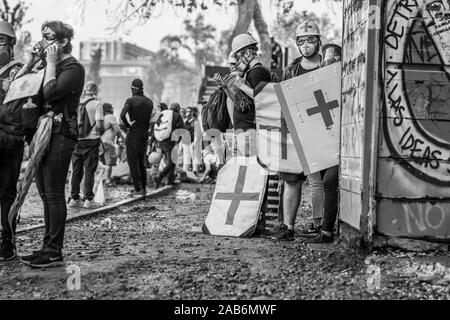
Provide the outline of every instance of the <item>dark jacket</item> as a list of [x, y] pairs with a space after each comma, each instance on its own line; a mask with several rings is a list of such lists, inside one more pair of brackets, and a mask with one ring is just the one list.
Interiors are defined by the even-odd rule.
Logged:
[[85, 71], [83, 66], [74, 57], [70, 57], [56, 64], [56, 79], [49, 82], [44, 86], [44, 99], [49, 105], [49, 109], [55, 113], [53, 124], [53, 134], [58, 134], [63, 135], [77, 141], [78, 137], [77, 111], [84, 85]]
[[[250, 129], [256, 129], [255, 114], [255, 106], [253, 101], [253, 97], [251, 97], [252, 102], [249, 105], [249, 110], [243, 111], [240, 107], [239, 94], [237, 100], [236, 98], [233, 115], [234, 128], [237, 130], [242, 129], [240, 130], [246, 131]], [[257, 63], [250, 67], [249, 71], [245, 74], [246, 83], [250, 88], [255, 89], [257, 85], [263, 82], [271, 82], [271, 75], [268, 69], [264, 67], [261, 63]]]
[[[130, 129], [135, 129], [144, 131], [148, 131], [150, 127], [150, 121], [153, 109], [153, 104], [152, 100], [147, 97], [143, 95], [133, 95], [132, 97], [127, 99], [121, 113], [120, 117], [126, 128]], [[135, 121], [131, 126], [126, 117], [126, 113], [129, 115], [130, 121]]]

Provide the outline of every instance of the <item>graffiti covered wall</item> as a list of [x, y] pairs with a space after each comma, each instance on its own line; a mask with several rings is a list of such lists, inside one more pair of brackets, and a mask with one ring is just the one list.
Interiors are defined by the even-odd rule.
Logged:
[[342, 98], [340, 162], [341, 166], [340, 181], [340, 220], [358, 229], [360, 225], [361, 211], [361, 196], [363, 172], [363, 155], [364, 141], [363, 143], [365, 108], [367, 67], [366, 63], [368, 42], [367, 38], [369, 7], [369, 1], [357, 0], [344, 0], [343, 5], [343, 17], [344, 21], [343, 36], [342, 81]]
[[393, 236], [404, 236], [415, 238], [450, 239], [450, 0], [385, 0], [383, 9], [384, 20], [382, 24], [383, 34], [381, 46], [384, 50], [380, 64], [382, 71], [382, 80], [380, 84], [382, 92], [382, 123], [381, 142], [378, 154], [377, 193], [377, 231], [383, 234]]

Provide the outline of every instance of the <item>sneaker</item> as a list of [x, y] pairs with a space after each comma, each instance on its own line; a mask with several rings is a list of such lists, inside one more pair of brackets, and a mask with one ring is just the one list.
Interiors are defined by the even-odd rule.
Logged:
[[102, 206], [101, 205], [93, 200], [85, 200], [83, 207], [83, 208], [88, 209], [98, 208]]
[[274, 237], [274, 240], [281, 241], [292, 241], [295, 239], [294, 234], [294, 230], [292, 229], [288, 229], [288, 227], [287, 226], [283, 224], [280, 228], [279, 230]]
[[42, 268], [55, 267], [64, 265], [64, 260], [61, 253], [57, 254], [44, 252], [33, 260], [31, 261], [29, 265], [34, 268]]
[[328, 236], [322, 232], [320, 232], [316, 237], [308, 241], [305, 242], [308, 243], [315, 243], [319, 244], [328, 243], [333, 243], [334, 239], [334, 236]]
[[143, 191], [142, 190], [138, 191], [134, 190], [132, 191], [127, 195], [130, 197], [136, 197], [141, 196], [143, 195]]
[[83, 206], [83, 203], [81, 199], [76, 199], [78, 200], [72, 199], [71, 198], [68, 204], [68, 207], [74, 208], [75, 207], [79, 207]]
[[42, 250], [36, 250], [38, 251], [33, 251], [31, 254], [23, 256], [20, 257], [20, 262], [24, 263], [25, 264], [30, 265], [31, 262], [44, 253]]
[[305, 237], [314, 237], [318, 235], [321, 231], [322, 227], [321, 225], [317, 226], [315, 226], [312, 222], [311, 225], [308, 227], [304, 228], [299, 231], [300, 236]]
[[0, 248], [0, 261], [9, 261], [13, 260], [16, 256], [16, 250], [14, 245], [12, 241], [10, 240], [4, 239], [1, 241]]

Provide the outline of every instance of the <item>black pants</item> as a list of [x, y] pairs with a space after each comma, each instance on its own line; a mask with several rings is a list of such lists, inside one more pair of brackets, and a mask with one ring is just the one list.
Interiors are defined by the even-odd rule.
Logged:
[[322, 226], [322, 230], [329, 232], [333, 232], [337, 216], [338, 208], [338, 180], [339, 166], [335, 166], [327, 169], [323, 177], [324, 187], [324, 218]]
[[80, 197], [80, 184], [84, 176], [85, 199], [90, 200], [94, 198], [93, 190], [95, 178], [95, 173], [97, 169], [99, 160], [99, 153], [100, 139], [96, 139], [94, 140], [79, 140], [75, 147], [72, 157], [72, 165], [71, 194], [71, 199], [78, 200]]
[[[16, 147], [13, 151], [8, 151], [8, 153], [4, 153], [0, 151], [0, 195], [1, 217], [2, 235], [2, 239], [11, 240], [13, 233], [9, 224], [8, 219], [9, 212], [17, 194], [17, 184], [19, 177], [22, 159], [23, 159], [24, 147], [23, 142], [21, 145]], [[13, 226], [15, 230], [15, 222]]]
[[43, 242], [43, 250], [47, 252], [61, 253], [64, 237], [67, 212], [65, 197], [65, 185], [72, 155], [76, 142], [70, 138], [60, 135], [52, 135], [48, 153], [44, 157], [37, 170], [36, 178], [36, 183], [38, 191], [43, 201], [44, 207], [45, 232]]
[[130, 169], [130, 173], [132, 178], [135, 191], [141, 191], [141, 189], [146, 189], [147, 183], [147, 173], [145, 163], [145, 154], [147, 146], [148, 136], [148, 130], [141, 129], [137, 128], [132, 128], [127, 136], [126, 143], [127, 157], [127, 161]]
[[167, 164], [164, 169], [160, 172], [159, 177], [162, 179], [167, 176], [167, 184], [170, 184], [169, 185], [174, 183], [175, 174], [175, 168], [176, 166], [172, 158], [172, 151], [175, 147], [175, 143], [172, 141], [168, 142], [164, 142], [160, 143], [160, 146], [162, 154], [167, 163]]

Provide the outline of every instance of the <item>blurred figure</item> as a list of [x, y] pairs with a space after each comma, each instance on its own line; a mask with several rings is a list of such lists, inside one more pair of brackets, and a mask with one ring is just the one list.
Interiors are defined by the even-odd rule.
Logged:
[[198, 174], [200, 170], [201, 163], [202, 141], [202, 136], [200, 122], [198, 119], [198, 109], [195, 107], [188, 107], [186, 110], [186, 120], [184, 124], [185, 129], [189, 130], [190, 136], [190, 143], [188, 144], [182, 143], [183, 153], [183, 168], [184, 172], [190, 171], [190, 167], [192, 166], [192, 170], [194, 174]]
[[84, 176], [84, 188], [85, 196], [83, 208], [91, 208], [98, 205], [94, 201], [94, 194], [93, 190], [95, 177], [95, 173], [97, 169], [99, 160], [99, 152], [101, 140], [101, 136], [104, 131], [104, 117], [103, 106], [97, 98], [98, 88], [96, 83], [90, 81], [86, 83], [83, 97], [78, 110], [79, 138], [72, 156], [71, 199], [68, 205], [70, 207], [76, 207], [82, 205], [80, 197], [80, 185]]
[[114, 111], [112, 105], [108, 103], [103, 103], [104, 117], [104, 123], [105, 131], [101, 138], [103, 145], [104, 152], [103, 155], [103, 162], [106, 168], [106, 186], [111, 186], [112, 183], [111, 180], [112, 171], [113, 167], [117, 165], [117, 161], [118, 157], [116, 150], [116, 139], [122, 138], [122, 134], [119, 126], [118, 119], [113, 115]]
[[283, 54], [281, 46], [276, 42], [274, 37], [271, 37], [271, 46], [272, 50], [271, 61], [271, 69], [281, 69], [282, 67], [282, 58]]

